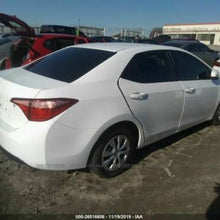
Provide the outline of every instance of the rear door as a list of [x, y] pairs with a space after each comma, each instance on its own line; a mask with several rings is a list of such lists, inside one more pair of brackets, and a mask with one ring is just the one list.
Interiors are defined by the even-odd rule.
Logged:
[[141, 53], [134, 56], [125, 69], [119, 81], [119, 86], [135, 118], [142, 124], [147, 142], [145, 143], [150, 143], [174, 133], [178, 128], [183, 107], [183, 89], [173, 69], [167, 51], [163, 50], [161, 51], [153, 51]]
[[215, 80], [211, 80], [211, 68], [210, 68], [202, 62], [196, 58], [186, 53], [178, 51], [172, 51], [173, 58], [176, 65], [176, 69], [184, 89], [184, 109], [180, 125], [183, 128], [188, 127], [203, 121], [207, 120], [213, 113], [215, 109], [217, 104], [218, 94], [218, 84]]

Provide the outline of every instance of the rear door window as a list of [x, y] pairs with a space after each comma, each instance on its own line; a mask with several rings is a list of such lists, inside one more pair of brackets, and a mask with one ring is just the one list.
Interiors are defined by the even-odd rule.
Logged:
[[44, 47], [52, 51], [54, 50], [54, 43], [53, 39], [49, 39], [51, 40], [46, 40], [44, 44]]
[[75, 43], [74, 44], [74, 39], [68, 38], [55, 38], [54, 41], [54, 51], [64, 48], [68, 46], [74, 45]]
[[52, 54], [41, 59], [25, 67], [28, 70], [39, 75], [66, 82], [70, 83], [79, 78], [103, 62], [115, 54], [114, 52], [105, 51], [101, 50], [97, 50], [84, 48], [80, 48], [70, 47], [72, 48], [67, 48]]
[[146, 52], [138, 54], [132, 59], [125, 69], [122, 75], [122, 78], [142, 83], [154, 83], [161, 82], [178, 81], [177, 76], [175, 73], [168, 55], [166, 51], [152, 51], [150, 52]]

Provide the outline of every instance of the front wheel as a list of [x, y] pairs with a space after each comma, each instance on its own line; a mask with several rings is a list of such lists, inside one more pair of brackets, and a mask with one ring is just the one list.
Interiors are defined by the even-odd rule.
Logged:
[[136, 145], [136, 139], [133, 133], [129, 129], [125, 128], [117, 128], [110, 131], [101, 136], [101, 137], [95, 146], [95, 149], [92, 155], [91, 161], [89, 165], [91, 171], [101, 177], [110, 178], [114, 177], [118, 175], [127, 169], [131, 166], [131, 161]]

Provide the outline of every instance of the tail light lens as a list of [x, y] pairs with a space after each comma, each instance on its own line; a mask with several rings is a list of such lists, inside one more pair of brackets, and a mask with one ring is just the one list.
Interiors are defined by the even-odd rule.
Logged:
[[74, 99], [63, 98], [49, 99], [29, 99], [17, 98], [13, 98], [12, 97], [11, 102], [18, 106], [23, 112], [28, 119], [28, 120], [33, 121], [46, 121], [60, 114], [70, 107], [78, 102], [78, 100]]

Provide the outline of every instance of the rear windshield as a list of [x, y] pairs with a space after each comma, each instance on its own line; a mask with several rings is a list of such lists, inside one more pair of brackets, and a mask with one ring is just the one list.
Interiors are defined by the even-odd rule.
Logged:
[[84, 48], [78, 48], [70, 47], [52, 54], [37, 61], [24, 68], [37, 74], [54, 79], [70, 83], [79, 78], [103, 62], [115, 54], [114, 52], [105, 51], [101, 50], [97, 50]]

